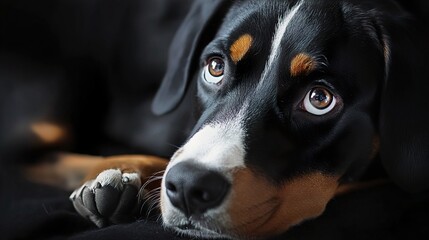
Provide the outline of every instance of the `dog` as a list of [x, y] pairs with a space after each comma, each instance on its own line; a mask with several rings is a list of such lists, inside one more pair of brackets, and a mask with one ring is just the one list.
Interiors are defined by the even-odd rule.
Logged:
[[[428, 49], [426, 45], [428, 39], [423, 20], [416, 19], [398, 3], [392, 0], [336, 0], [332, 1], [312, 0], [266, 0], [216, 1], [196, 0], [172, 43], [167, 71], [151, 108], [158, 115], [167, 116], [179, 112], [184, 116], [195, 116], [194, 120], [184, 121], [178, 119], [175, 128], [182, 129], [192, 126], [187, 139], [168, 162], [155, 157], [135, 156], [113, 157], [98, 163], [86, 177], [85, 183], [74, 191], [70, 197], [77, 211], [100, 227], [128, 220], [138, 203], [135, 196], [153, 174], [163, 172], [159, 203], [164, 225], [186, 236], [212, 238], [264, 238], [280, 234], [305, 221], [320, 216], [328, 203], [346, 184], [359, 182], [373, 164], [380, 161], [389, 179], [407, 191], [422, 192], [429, 190], [429, 129], [427, 125], [429, 104], [426, 95], [429, 90], [426, 70]], [[147, 192], [140, 190], [139, 197], [144, 198]], [[385, 178], [380, 172], [374, 179]]]

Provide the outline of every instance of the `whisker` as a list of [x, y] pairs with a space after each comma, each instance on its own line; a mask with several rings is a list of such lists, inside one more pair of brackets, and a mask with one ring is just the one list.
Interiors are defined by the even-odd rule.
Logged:
[[147, 213], [147, 217], [148, 219], [151, 214], [155, 209], [159, 209], [160, 205], [157, 200], [156, 202], [155, 200], [155, 203], [154, 201], [150, 207], [149, 206], [149, 211]]
[[144, 187], [144, 189], [147, 185], [156, 181], [162, 180], [163, 176], [150, 176], [152, 177], [148, 178], [148, 180], [146, 180], [142, 187]]
[[160, 213], [160, 205], [158, 200], [156, 201], [154, 201], [149, 208], [149, 212], [148, 210], [147, 215], [148, 217], [151, 216], [153, 211], [155, 211], [159, 213]]
[[155, 200], [156, 200], [160, 198], [160, 194], [153, 194], [151, 195], [146, 197], [144, 203], [143, 201], [142, 207], [147, 206], [145, 205], [150, 204]]
[[164, 174], [166, 170], [165, 169], [157, 172], [155, 172], [150, 176], [152, 177], [156, 176], [154, 177]]
[[152, 177], [145, 182], [148, 183], [153, 183], [151, 182], [162, 180], [163, 177], [161, 176], [154, 176]]
[[148, 193], [144, 188], [140, 188], [138, 194], [137, 193], [138, 199], [139, 202], [143, 201], [145, 197]]
[[144, 204], [149, 203], [150, 203], [154, 200], [161, 197], [160, 196], [159, 194], [155, 194], [153, 195], [152, 195], [146, 198], [146, 200]]
[[146, 181], [149, 181], [153, 178], [162, 177], [163, 173], [164, 175], [165, 170], [160, 170], [162, 171], [155, 172], [150, 175], [152, 176], [146, 177], [149, 179]]
[[145, 207], [150, 210], [150, 208], [152, 208], [154, 201], [155, 203], [159, 202], [160, 196], [160, 189], [161, 189], [160, 187], [152, 190], [147, 193], [146, 196], [143, 197], [142, 202], [144, 199], [144, 201], [141, 206], [140, 210], [140, 214], [142, 214], [145, 208]]
[[146, 195], [149, 196], [153, 195], [154, 194], [160, 194], [161, 187], [157, 187], [159, 188], [155, 188], [149, 191], [148, 191]]
[[177, 149], [181, 148], [180, 147], [172, 143], [168, 143], [166, 144]]
[[[162, 216], [160, 213], [158, 217], [157, 216], [156, 222], [159, 222], [157, 223], [162, 222]], [[162, 224], [163, 226], [164, 228], [164, 224]]]
[[149, 191], [146, 191], [143, 187], [141, 188], [140, 189], [138, 194], [139, 196], [139, 201], [141, 201], [145, 198], [146, 198], [154, 193], [159, 192], [160, 192], [161, 188], [162, 187], [158, 187], [153, 189]]
[[162, 179], [162, 176], [157, 175], [153, 175], [149, 177], [147, 181], [151, 181], [155, 180]]
[[[153, 211], [157, 209], [159, 209], [159, 204], [155, 202], [151, 204], [145, 209], [147, 209], [145, 214], [147, 219], [148, 218], [149, 218]], [[144, 214], [142, 213], [141, 213], [142, 215]]]

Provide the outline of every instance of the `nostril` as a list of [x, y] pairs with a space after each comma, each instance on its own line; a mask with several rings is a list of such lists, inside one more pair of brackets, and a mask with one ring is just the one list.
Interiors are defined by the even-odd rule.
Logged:
[[210, 193], [208, 191], [200, 190], [195, 190], [189, 195], [191, 195], [190, 197], [200, 202], [210, 202], [212, 198], [211, 197]]
[[168, 191], [175, 192], [177, 191], [177, 189], [175, 185], [176, 184], [170, 183], [172, 182], [167, 182], [166, 184], [166, 188]]
[[230, 184], [223, 176], [216, 172], [207, 170], [202, 172], [196, 176], [196, 181], [192, 184], [188, 185], [185, 189], [187, 189], [185, 193], [185, 197], [187, 202], [192, 208], [192, 213], [203, 213], [209, 209], [214, 208], [218, 206], [222, 203], [230, 188]]

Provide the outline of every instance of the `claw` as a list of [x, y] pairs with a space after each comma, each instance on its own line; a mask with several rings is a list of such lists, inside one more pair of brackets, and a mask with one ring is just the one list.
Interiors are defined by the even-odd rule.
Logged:
[[130, 181], [129, 177], [125, 176], [123, 176], [122, 181], [124, 183], [129, 183]]

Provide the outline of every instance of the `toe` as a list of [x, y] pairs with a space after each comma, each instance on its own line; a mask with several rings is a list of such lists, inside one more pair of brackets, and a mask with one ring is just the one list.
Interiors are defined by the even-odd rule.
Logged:
[[118, 223], [131, 221], [134, 216], [138, 213], [139, 206], [138, 201], [138, 188], [132, 185], [126, 185], [121, 196], [115, 211], [112, 215], [111, 220], [114, 223]]
[[121, 191], [118, 190], [113, 187], [109, 186], [104, 186], [104, 187], [96, 189], [95, 190], [95, 200], [97, 207], [98, 211], [101, 215], [106, 217], [110, 217], [115, 210], [118, 204], [121, 195]]

